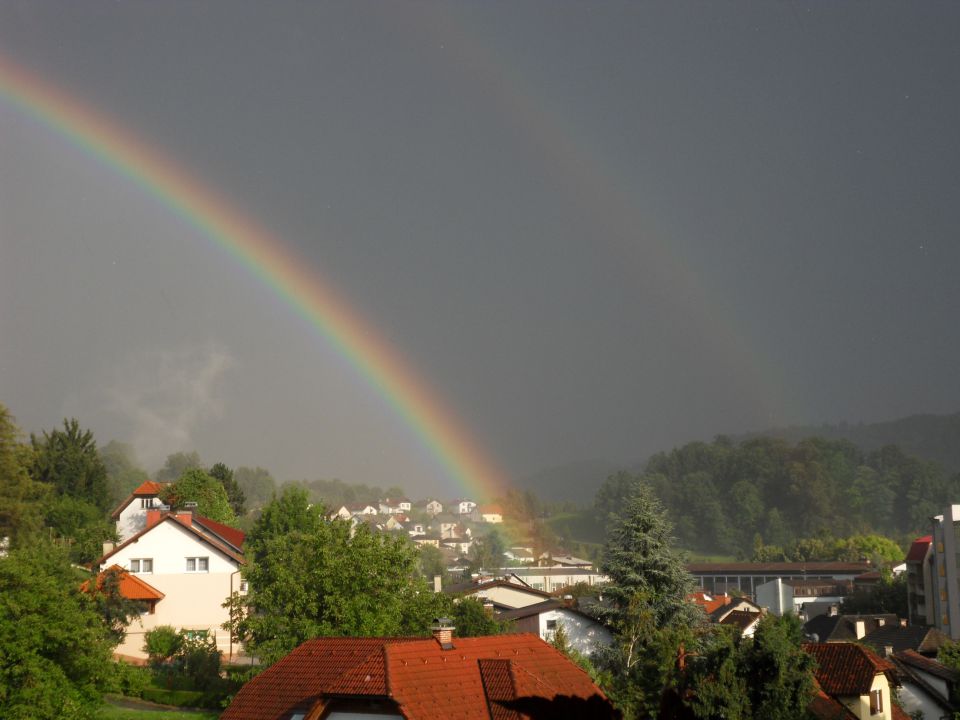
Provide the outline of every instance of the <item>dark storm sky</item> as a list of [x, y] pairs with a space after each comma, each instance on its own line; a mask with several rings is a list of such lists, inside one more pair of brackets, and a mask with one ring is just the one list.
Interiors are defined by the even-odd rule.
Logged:
[[[949, 3], [551, 3], [30, 2], [0, 4], [0, 52], [136, 132], [282, 238], [403, 354], [491, 457], [513, 476], [588, 457], [626, 464], [687, 440], [799, 422], [866, 421], [960, 409], [958, 310], [960, 306], [960, 5]], [[50, 427], [71, 414], [99, 437], [133, 442], [150, 470], [172, 451], [196, 449], [210, 462], [269, 467], [280, 479], [325, 477], [454, 493], [452, 482], [380, 396], [273, 293], [155, 199], [0, 98], [0, 397], [28, 432]]]

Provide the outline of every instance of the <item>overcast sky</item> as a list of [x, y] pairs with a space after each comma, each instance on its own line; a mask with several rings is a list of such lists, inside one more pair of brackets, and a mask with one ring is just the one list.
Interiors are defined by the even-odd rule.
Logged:
[[[960, 237], [960, 3], [408, 2], [7, 2], [0, 3], [0, 52], [138, 134], [259, 221], [313, 267], [411, 363], [482, 448], [513, 477], [591, 457], [626, 464], [688, 440], [796, 423], [875, 420], [960, 410]], [[150, 471], [173, 451], [197, 449], [206, 461], [267, 467], [280, 479], [332, 477], [426, 492], [458, 489], [381, 396], [265, 285], [133, 183], [17, 110], [0, 95], [0, 398], [26, 431], [40, 431], [74, 415], [99, 438], [132, 441]]]

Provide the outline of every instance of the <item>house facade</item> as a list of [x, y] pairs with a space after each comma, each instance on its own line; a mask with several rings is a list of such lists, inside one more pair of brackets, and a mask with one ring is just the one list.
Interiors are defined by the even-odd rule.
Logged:
[[815, 677], [818, 685], [828, 696], [836, 701], [859, 720], [898, 720], [906, 716], [892, 702], [896, 685], [895, 677], [896, 669], [892, 662], [880, 657], [864, 646], [852, 642], [808, 643], [803, 648], [816, 659]]
[[557, 599], [549, 599], [539, 603], [497, 613], [497, 619], [512, 621], [515, 632], [535, 634], [546, 642], [552, 642], [555, 638], [558, 630], [561, 626], [571, 647], [588, 657], [602, 647], [609, 647], [613, 641], [612, 633], [600, 623], [574, 608]]
[[237, 654], [240, 649], [232, 644], [228, 632], [220, 627], [229, 619], [227, 610], [220, 606], [235, 591], [243, 594], [246, 590], [239, 573], [243, 560], [241, 549], [244, 533], [188, 512], [173, 513], [152, 509], [147, 512], [145, 528], [114, 548], [108, 550], [98, 562], [99, 571], [117, 566], [148, 585], [162, 596], [155, 604], [154, 612], [144, 614], [130, 623], [124, 640], [116, 652], [121, 655], [141, 659], [146, 657], [143, 647], [145, 632], [161, 625], [170, 625], [176, 628], [204, 633], [215, 640], [218, 648], [228, 657]]
[[933, 592], [932, 572], [934, 564], [932, 548], [933, 540], [931, 534], [917, 539], [912, 543], [905, 559], [907, 578], [908, 608], [908, 617], [910, 624], [931, 625], [933, 617], [928, 617], [929, 609], [932, 604], [932, 598], [928, 598], [928, 594]]
[[147, 510], [161, 507], [160, 492], [169, 484], [151, 481], [145, 481], [132, 492], [111, 514], [111, 518], [115, 523], [120, 542], [125, 541], [146, 527]]

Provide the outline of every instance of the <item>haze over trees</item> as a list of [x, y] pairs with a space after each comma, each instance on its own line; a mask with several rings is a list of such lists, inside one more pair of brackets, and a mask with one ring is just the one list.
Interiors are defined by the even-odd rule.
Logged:
[[926, 530], [929, 517], [941, 511], [944, 505], [960, 497], [960, 475], [948, 476], [937, 464], [906, 455], [894, 445], [866, 453], [847, 441], [810, 438], [795, 445], [773, 438], [756, 438], [736, 444], [725, 437], [710, 443], [695, 442], [652, 457], [641, 474], [619, 473], [609, 478], [596, 494], [595, 511], [599, 522], [618, 509], [641, 487], [650, 488], [664, 505], [674, 522], [679, 545], [692, 550], [751, 557], [757, 547], [772, 546], [782, 549], [801, 538], [814, 538], [823, 534], [839, 536], [878, 534], [901, 538]]

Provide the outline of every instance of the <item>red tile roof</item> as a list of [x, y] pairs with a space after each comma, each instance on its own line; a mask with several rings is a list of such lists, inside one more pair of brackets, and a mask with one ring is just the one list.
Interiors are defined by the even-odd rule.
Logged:
[[133, 491], [132, 495], [136, 497], [147, 496], [155, 496], [159, 494], [161, 490], [168, 486], [170, 483], [166, 483], [148, 480], [144, 482]]
[[139, 486], [111, 512], [111, 518], [115, 520], [119, 518], [120, 513], [137, 497], [148, 497], [157, 496], [160, 491], [169, 484], [149, 480], [144, 482]]
[[913, 563], [922, 563], [926, 556], [927, 551], [932, 542], [932, 536], [929, 535], [918, 538], [913, 541], [904, 562]]
[[101, 565], [122, 549], [133, 543], [138, 542], [141, 537], [168, 521], [176, 522], [212, 547], [239, 563], [244, 563], [243, 555], [228, 543], [222, 541], [195, 526], [192, 519], [188, 520], [184, 516], [171, 513], [163, 513], [158, 522], [143, 529], [95, 561], [95, 565]]
[[828, 695], [821, 689], [817, 687], [817, 692], [809, 704], [808, 709], [813, 716], [819, 720], [857, 720], [857, 716], [838, 701]]
[[198, 524], [219, 536], [237, 549], [241, 551], [245, 539], [245, 535], [242, 531], [211, 519], [204, 516], [194, 515], [193, 518], [194, 522]]
[[880, 657], [864, 646], [848, 642], [837, 642], [833, 643], [808, 643], [803, 646], [805, 650], [814, 656], [818, 663], [815, 672], [816, 680], [826, 693], [833, 696], [845, 696], [862, 695], [868, 693], [877, 674], [892, 672], [896, 669], [890, 661]]
[[[141, 579], [117, 565], [113, 566], [98, 574], [96, 585], [98, 591], [102, 589], [107, 573], [120, 573], [119, 589], [121, 596], [127, 599], [141, 601], [162, 600], [165, 596], [164, 594]], [[82, 591], [87, 592], [91, 581], [85, 581], [81, 586]]]
[[317, 638], [303, 644], [286, 657], [244, 686], [221, 718], [225, 720], [275, 720], [296, 709], [306, 710], [318, 702], [341, 696], [393, 699], [403, 716], [411, 720], [429, 720], [444, 718], [494, 718], [498, 720], [519, 720], [528, 716], [503, 704], [517, 701], [547, 703], [574, 700], [610, 708], [608, 701], [588, 675], [553, 648], [532, 634], [453, 639], [453, 648], [445, 651], [434, 638]]
[[926, 657], [912, 650], [909, 649], [904, 651], [895, 653], [894, 657], [898, 660], [908, 665], [952, 683], [960, 683], [960, 673], [931, 658]]

